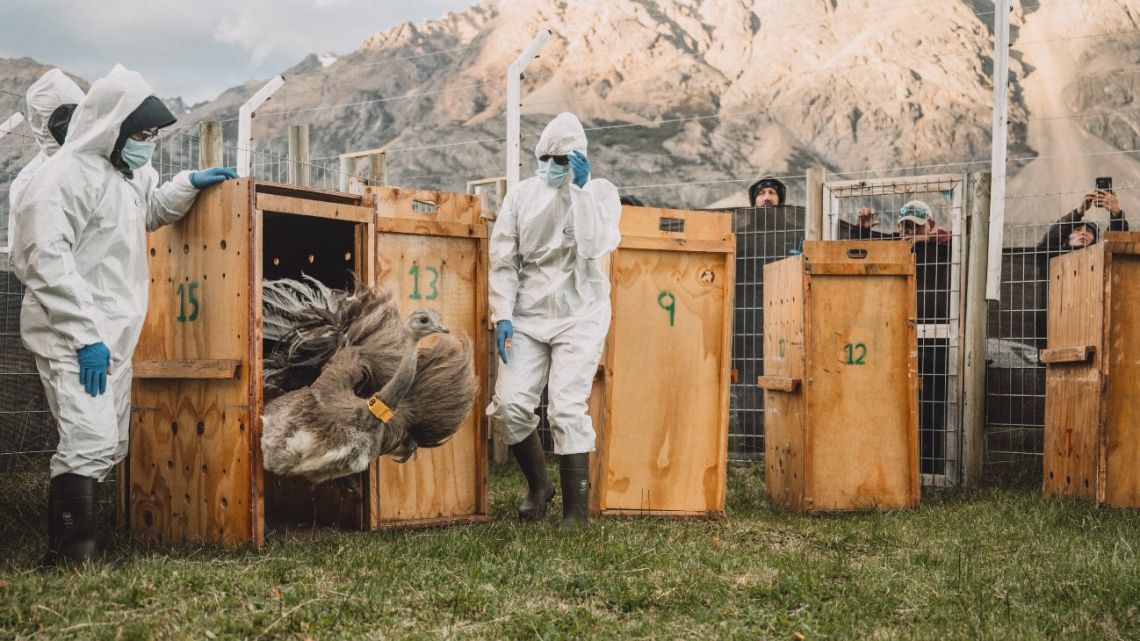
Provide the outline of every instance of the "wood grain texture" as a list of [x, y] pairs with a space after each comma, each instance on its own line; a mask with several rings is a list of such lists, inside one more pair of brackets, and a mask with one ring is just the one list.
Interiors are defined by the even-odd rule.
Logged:
[[611, 328], [589, 406], [597, 434], [596, 451], [591, 461], [591, 511], [604, 515], [653, 515], [706, 518], [723, 513], [727, 463], [728, 386], [731, 375], [730, 352], [735, 243], [729, 215], [625, 206], [621, 223], [622, 244], [608, 262], [611, 281]]
[[[807, 509], [810, 496], [807, 474], [806, 396], [801, 385], [797, 394], [764, 392], [765, 423], [765, 482], [767, 498], [771, 503], [799, 511]], [[764, 365], [768, 376], [804, 381], [805, 371], [804, 258], [797, 256], [764, 265]]]
[[209, 540], [231, 545], [263, 542], [258, 525], [260, 469], [254, 455], [255, 404], [249, 394], [253, 372], [250, 350], [251, 278], [249, 257], [253, 249], [252, 181], [239, 179], [203, 191], [186, 218], [149, 235], [150, 303], [135, 357], [136, 361], [221, 360], [241, 362], [236, 379], [210, 381], [135, 380], [132, 400], [139, 410], [132, 422], [129, 481], [126, 496], [131, 533], [138, 541], [170, 543]]
[[229, 379], [234, 378], [238, 375], [241, 363], [240, 359], [204, 359], [194, 360], [185, 359], [164, 361], [156, 360], [133, 361], [133, 378], [138, 379], [155, 378], [153, 379]]
[[1105, 256], [1102, 245], [1089, 248], [1050, 260], [1049, 303], [1047, 327], [1048, 344], [1050, 349], [1074, 346], [1092, 346], [1093, 358], [1082, 364], [1049, 365], [1046, 376], [1043, 475], [1043, 490], [1049, 495], [1072, 496], [1097, 502], [1099, 455], [1103, 377], [1102, 369], [1105, 283]]
[[[915, 507], [919, 500], [917, 391], [917, 337], [914, 257], [905, 243], [828, 242], [807, 241], [802, 255], [765, 265], [765, 373], [771, 384], [784, 383], [765, 393], [766, 481], [769, 500], [799, 512]], [[797, 390], [787, 391], [791, 380], [803, 381]]]
[[1102, 456], [1104, 489], [1101, 498], [1103, 504], [1114, 507], [1140, 508], [1140, 254], [1140, 243], [1133, 243], [1126, 253], [1113, 253], [1110, 272], [1109, 331], [1110, 342], [1106, 347], [1107, 384], [1106, 397], [1106, 416]]
[[[442, 447], [418, 450], [412, 459], [402, 464], [384, 456], [377, 462], [376, 493], [379, 508], [374, 517], [374, 527], [439, 525], [480, 521], [487, 513], [487, 463], [486, 422], [482, 412], [487, 403], [485, 367], [487, 309], [485, 252], [486, 229], [479, 212], [479, 198], [457, 194], [371, 187], [368, 191], [376, 198], [378, 215], [377, 264], [378, 282], [392, 288], [404, 316], [419, 308], [436, 309], [453, 335], [468, 338], [473, 342], [478, 390], [473, 408], [458, 432]], [[438, 208], [434, 215], [413, 210], [413, 201], [432, 203]]]
[[1095, 353], [1095, 346], [1074, 346], [1040, 350], [1039, 361], [1045, 364], [1076, 363], [1086, 363], [1091, 360]]

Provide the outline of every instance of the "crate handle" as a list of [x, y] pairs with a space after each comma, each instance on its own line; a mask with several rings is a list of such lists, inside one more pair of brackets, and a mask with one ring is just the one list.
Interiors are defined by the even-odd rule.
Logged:
[[770, 391], [789, 392], [787, 393], [795, 392], [801, 383], [800, 379], [787, 377], [771, 376], [759, 376], [757, 383], [757, 387]]
[[685, 231], [685, 219], [681, 218], [665, 217], [659, 217], [659, 230], [666, 232], [674, 232], [681, 233]]
[[1095, 354], [1096, 350], [1095, 346], [1087, 345], [1089, 346], [1080, 346], [1040, 350], [1039, 355], [1039, 361], [1047, 365], [1056, 364], [1074, 364], [1087, 363], [1091, 361]]
[[417, 199], [413, 199], [411, 207], [413, 212], [431, 214], [438, 214], [438, 204], [432, 201]]
[[241, 361], [236, 359], [185, 359], [183, 360], [141, 360], [133, 362], [133, 377], [137, 379], [164, 379], [175, 380], [182, 379], [225, 380], [239, 378]]
[[861, 260], [867, 258], [868, 254], [867, 249], [863, 248], [852, 248], [847, 250], [847, 257], [853, 259]]

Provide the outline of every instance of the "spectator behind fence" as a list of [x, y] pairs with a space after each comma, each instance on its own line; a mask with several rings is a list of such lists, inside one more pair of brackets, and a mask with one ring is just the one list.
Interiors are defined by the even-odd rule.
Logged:
[[1037, 245], [1037, 280], [1045, 285], [1046, 289], [1036, 310], [1035, 330], [1034, 335], [1036, 346], [1040, 349], [1046, 348], [1047, 308], [1047, 298], [1049, 274], [1049, 261], [1057, 256], [1093, 245], [1099, 241], [1099, 232], [1097, 223], [1083, 219], [1088, 210], [1094, 206], [1106, 209], [1109, 213], [1109, 231], [1129, 231], [1129, 226], [1115, 193], [1110, 190], [1096, 190], [1086, 193], [1076, 208], [1051, 225]]

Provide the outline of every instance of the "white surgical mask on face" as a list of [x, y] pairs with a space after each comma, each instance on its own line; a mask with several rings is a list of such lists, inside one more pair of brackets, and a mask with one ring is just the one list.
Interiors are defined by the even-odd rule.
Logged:
[[536, 171], [536, 176], [544, 180], [547, 185], [554, 188], [561, 186], [566, 180], [569, 174], [569, 165], [560, 165], [551, 160], [539, 161]]
[[128, 137], [120, 154], [120, 155], [125, 164], [132, 170], [137, 170], [149, 163], [156, 146], [156, 142], [147, 142], [137, 141]]

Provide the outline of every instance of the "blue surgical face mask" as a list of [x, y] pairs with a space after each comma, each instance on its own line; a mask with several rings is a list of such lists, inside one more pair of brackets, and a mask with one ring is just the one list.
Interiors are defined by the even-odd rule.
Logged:
[[156, 142], [143, 142], [128, 138], [120, 154], [123, 161], [132, 171], [137, 170], [149, 163], [156, 146]]
[[570, 170], [569, 165], [559, 165], [551, 159], [546, 161], [539, 161], [536, 175], [552, 188], [556, 188], [562, 185], [566, 181]]

